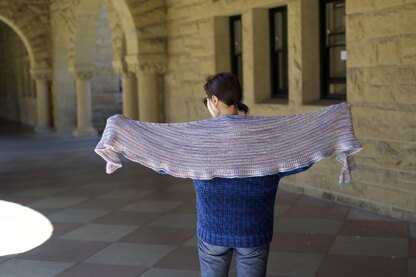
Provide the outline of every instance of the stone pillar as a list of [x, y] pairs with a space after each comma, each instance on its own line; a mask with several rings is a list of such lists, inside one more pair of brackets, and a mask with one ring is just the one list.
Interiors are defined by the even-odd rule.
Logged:
[[93, 75], [92, 70], [78, 70], [76, 69], [71, 71], [76, 81], [76, 91], [77, 113], [77, 128], [72, 134], [76, 137], [97, 136], [97, 131], [93, 128], [92, 123], [92, 117], [91, 94], [91, 90], [90, 81]]
[[51, 132], [51, 105], [50, 88], [49, 84], [50, 80], [50, 71], [44, 69], [40, 70], [36, 70], [31, 70], [32, 77], [34, 78], [36, 85], [36, 92], [37, 114], [37, 123], [35, 129], [36, 132]]
[[122, 83], [122, 95], [123, 115], [124, 115], [129, 118], [137, 120], [139, 119], [138, 109], [137, 82], [136, 78], [133, 74], [129, 72], [125, 72], [125, 73], [121, 75]]
[[164, 67], [163, 63], [159, 62], [145, 62], [139, 63], [138, 78], [138, 87], [139, 95], [138, 99], [139, 105], [139, 117], [141, 121], [154, 122], [161, 122], [161, 108], [160, 97], [162, 93], [162, 82], [161, 77], [164, 71]]

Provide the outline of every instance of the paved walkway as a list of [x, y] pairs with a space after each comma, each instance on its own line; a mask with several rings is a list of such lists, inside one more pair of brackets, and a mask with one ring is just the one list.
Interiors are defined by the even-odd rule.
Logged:
[[[22, 204], [41, 212], [50, 219], [54, 227], [53, 237], [42, 245], [28, 252], [13, 256], [0, 257], [0, 276], [10, 277], [85, 276], [163, 276], [176, 277], [199, 276], [195, 231], [195, 197], [192, 181], [158, 174], [137, 164], [125, 160], [122, 168], [110, 175], [105, 174], [105, 162], [93, 150], [99, 138], [75, 139], [68, 135], [36, 135], [10, 124], [0, 123], [0, 195], [0, 199]], [[341, 205], [279, 190], [276, 202], [275, 232], [268, 263], [268, 276], [363, 277], [412, 277], [416, 276], [416, 225]], [[233, 266], [231, 276], [236, 276]]]

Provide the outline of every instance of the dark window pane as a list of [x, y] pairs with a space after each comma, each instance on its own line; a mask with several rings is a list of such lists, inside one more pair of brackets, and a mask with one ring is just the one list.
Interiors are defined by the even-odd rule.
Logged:
[[239, 15], [230, 17], [230, 31], [231, 53], [231, 71], [238, 77], [241, 84], [243, 87], [243, 71], [242, 48], [242, 25], [241, 16]]
[[271, 9], [269, 13], [270, 29], [270, 41], [271, 45], [270, 49], [271, 63], [271, 96], [277, 98], [288, 98], [288, 60], [287, 37], [287, 7], [278, 7], [280, 8]]

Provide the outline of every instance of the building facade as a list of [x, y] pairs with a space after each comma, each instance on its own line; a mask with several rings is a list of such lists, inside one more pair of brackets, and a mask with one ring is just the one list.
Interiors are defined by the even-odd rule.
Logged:
[[283, 115], [309, 112], [344, 101], [351, 103], [355, 133], [365, 148], [354, 157], [358, 169], [353, 172], [353, 183], [349, 184], [341, 191], [337, 182], [341, 164], [332, 157], [318, 163], [308, 172], [288, 177], [281, 181], [281, 188], [366, 209], [406, 220], [416, 222], [416, 27], [416, 1], [408, 0], [127, 0], [0, 0], [0, 117], [35, 126], [37, 131], [72, 132], [76, 137], [97, 135], [104, 129], [106, 118], [117, 112], [137, 120], [157, 122], [181, 122], [202, 119], [210, 116], [201, 101], [204, 96], [203, 85], [208, 76], [221, 71], [231, 71], [238, 75], [243, 85], [243, 100], [250, 108], [250, 115]]

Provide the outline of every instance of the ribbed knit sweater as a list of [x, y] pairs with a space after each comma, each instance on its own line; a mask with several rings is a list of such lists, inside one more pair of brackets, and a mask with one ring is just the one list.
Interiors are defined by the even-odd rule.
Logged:
[[221, 178], [217, 177], [209, 180], [193, 180], [196, 192], [197, 208], [197, 232], [198, 238], [210, 244], [229, 247], [255, 247], [265, 245], [271, 242], [273, 234], [274, 204], [279, 181], [282, 177], [304, 171], [310, 168], [312, 164], [311, 165], [286, 172], [257, 177], [233, 178]]

